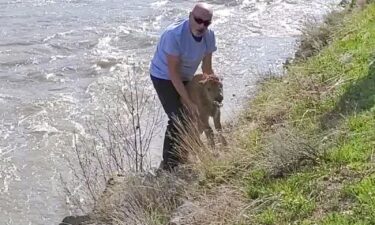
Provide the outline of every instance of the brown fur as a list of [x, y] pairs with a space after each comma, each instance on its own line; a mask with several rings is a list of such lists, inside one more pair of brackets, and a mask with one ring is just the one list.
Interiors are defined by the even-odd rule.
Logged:
[[215, 129], [217, 130], [219, 134], [220, 142], [224, 145], [228, 144], [225, 139], [221, 133], [222, 127], [220, 117], [220, 109], [221, 103], [223, 99], [223, 88], [222, 83], [218, 77], [214, 75], [208, 75], [198, 74], [187, 84], [186, 88], [190, 98], [197, 106], [199, 111], [198, 126], [199, 132], [200, 134], [204, 131], [207, 138], [211, 147], [215, 147], [214, 136], [213, 131], [209, 124], [209, 118], [212, 117], [214, 122]]

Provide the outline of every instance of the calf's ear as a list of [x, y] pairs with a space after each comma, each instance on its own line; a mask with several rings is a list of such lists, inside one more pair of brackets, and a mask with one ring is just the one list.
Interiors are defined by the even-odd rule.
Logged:
[[221, 83], [223, 81], [223, 77], [221, 76], [217, 76], [219, 75], [215, 76], [218, 78]]

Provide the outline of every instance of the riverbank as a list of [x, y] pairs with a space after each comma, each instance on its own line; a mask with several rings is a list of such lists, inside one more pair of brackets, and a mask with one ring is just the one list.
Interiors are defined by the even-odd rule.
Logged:
[[[302, 41], [302, 46], [311, 51], [300, 51], [301, 58], [287, 67], [287, 75], [281, 78], [270, 79], [261, 85], [261, 89], [244, 114], [242, 123], [246, 129], [235, 133], [239, 137], [237, 147], [242, 151], [241, 158], [234, 157], [229, 170], [216, 170], [209, 183], [217, 185], [216, 179], [234, 185], [242, 195], [246, 206], [241, 212], [248, 222], [240, 224], [371, 224], [375, 223], [374, 211], [375, 207], [374, 159], [375, 141], [375, 8], [373, 2], [362, 11], [354, 10], [331, 15], [325, 24], [314, 30], [310, 30], [304, 38], [307, 42]], [[307, 58], [302, 57], [308, 52]]]
[[93, 212], [88, 215], [88, 224], [234, 224], [369, 224], [375, 223], [373, 212], [375, 208], [374, 157], [375, 131], [375, 65], [374, 61], [375, 43], [375, 7], [373, 3], [361, 11], [355, 10], [332, 15], [324, 25], [305, 35], [306, 51], [300, 51], [297, 60], [287, 66], [287, 74], [280, 78], [271, 78], [262, 83], [259, 91], [237, 122], [229, 128], [227, 135], [231, 141], [229, 146], [214, 153], [187, 139], [185, 147], [193, 153], [194, 160], [188, 171], [182, 170], [175, 174], [162, 174], [158, 176], [128, 177], [116, 177], [110, 180], [104, 194], [99, 200]]

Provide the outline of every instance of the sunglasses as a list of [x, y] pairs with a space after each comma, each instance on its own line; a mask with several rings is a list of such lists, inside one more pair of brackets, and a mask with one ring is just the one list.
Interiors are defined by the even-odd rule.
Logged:
[[205, 20], [198, 18], [194, 16], [193, 17], [196, 23], [201, 24], [202, 24], [203, 22], [204, 26], [208, 27], [211, 23], [211, 20]]

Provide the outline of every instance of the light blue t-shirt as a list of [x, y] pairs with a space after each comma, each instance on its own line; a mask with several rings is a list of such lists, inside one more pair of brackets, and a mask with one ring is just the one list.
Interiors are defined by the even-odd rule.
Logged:
[[170, 80], [167, 63], [167, 54], [177, 56], [179, 56], [181, 61], [180, 69], [181, 79], [184, 81], [188, 81], [192, 79], [200, 63], [205, 55], [216, 51], [216, 44], [214, 32], [209, 29], [206, 31], [201, 41], [199, 42], [195, 40], [189, 28], [189, 20], [185, 19], [169, 26], [160, 38], [158, 45], [150, 66], [150, 72], [152, 76], [162, 79]]

